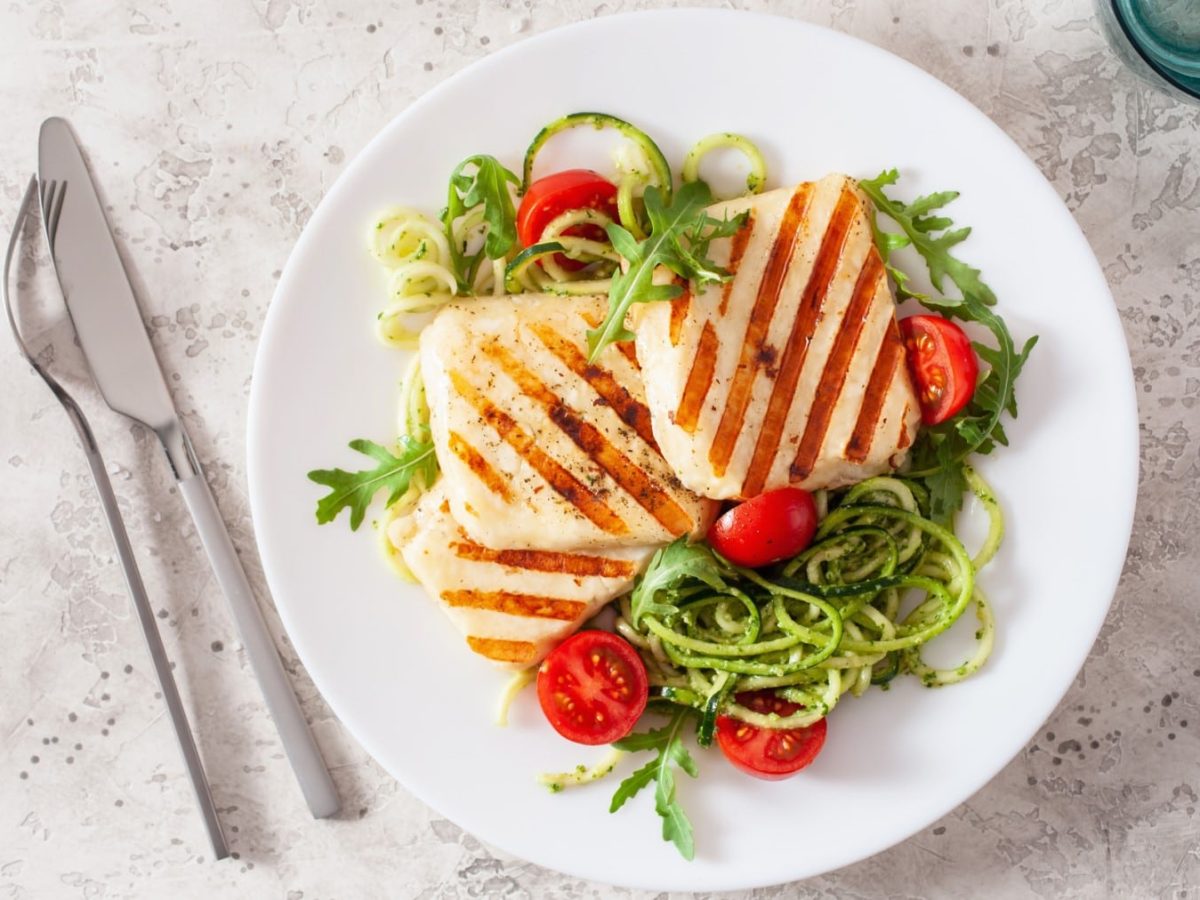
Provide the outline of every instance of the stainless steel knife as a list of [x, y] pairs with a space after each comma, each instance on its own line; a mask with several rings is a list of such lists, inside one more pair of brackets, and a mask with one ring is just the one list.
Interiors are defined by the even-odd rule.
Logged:
[[335, 814], [340, 808], [336, 790], [297, 701], [243, 569], [169, 393], [99, 197], [69, 124], [59, 117], [44, 121], [39, 136], [39, 175], [45, 228], [54, 266], [77, 335], [95, 380], [108, 406], [152, 430], [159, 438], [240, 634], [241, 639], [310, 810], [318, 819]]

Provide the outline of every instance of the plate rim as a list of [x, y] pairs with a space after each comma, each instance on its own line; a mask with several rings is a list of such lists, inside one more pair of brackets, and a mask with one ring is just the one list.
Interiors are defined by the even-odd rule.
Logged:
[[[756, 11], [683, 7], [625, 12], [569, 23], [532, 35], [470, 63], [437, 83], [395, 114], [356, 154], [325, 192], [288, 255], [266, 313], [256, 347], [246, 419], [246, 460], [250, 512], [267, 588], [288, 637], [318, 692], [352, 737], [398, 784], [432, 810], [469, 834], [475, 834], [429, 800], [423, 787], [401, 778], [382, 760], [387, 754], [336, 707], [337, 689], [324, 674], [306, 663], [308, 639], [296, 639], [295, 620], [286, 600], [277, 599], [271, 573], [275, 563], [262, 538], [267, 517], [258, 462], [262, 441], [257, 422], [262, 422], [261, 376], [271, 334], [282, 314], [280, 298], [291, 292], [294, 261], [307, 254], [318, 228], [334, 207], [329, 203], [378, 146], [420, 109], [436, 103], [459, 79], [500, 64], [532, 47], [560, 40], [564, 34], [587, 30], [603, 23], [699, 18], [743, 22], [750, 19], [813, 33], [827, 40], [842, 42], [907, 69], [934, 93], [940, 92], [939, 103], [958, 103], [978, 117], [981, 132], [990, 128], [993, 139], [1006, 144], [1030, 174], [1030, 191], [1034, 184], [1064, 210], [1073, 227], [1070, 236], [1094, 265], [1104, 292], [1097, 291], [1097, 314], [1124, 351], [1122, 370], [1125, 391], [1111, 402], [1132, 425], [1122, 453], [1125, 468], [1119, 520], [1122, 553], [1113, 555], [1102, 580], [1108, 586], [1102, 615], [1097, 603], [1094, 626], [1085, 629], [1088, 639], [1079, 653], [1069, 655], [1073, 678], [1045, 694], [1054, 700], [1003, 763], [974, 780], [969, 792], [946, 803], [933, 804], [937, 814], [911, 819], [898, 837], [879, 846], [847, 854], [833, 866], [798, 872], [788, 879], [741, 877], [717, 879], [706, 890], [734, 890], [767, 887], [835, 872], [899, 845], [974, 797], [1016, 759], [1075, 684], [1110, 613], [1128, 552], [1135, 517], [1140, 468], [1140, 419], [1128, 341], [1104, 269], [1080, 225], [1055, 188], [1019, 144], [975, 104], [945, 82], [901, 56], [868, 40], [802, 19]], [[678, 885], [614, 877], [600, 881], [594, 873], [532, 860], [502, 840], [476, 838], [518, 860], [527, 861], [559, 873], [600, 883], [643, 890], [679, 890]], [[726, 871], [745, 873], [733, 864]]]

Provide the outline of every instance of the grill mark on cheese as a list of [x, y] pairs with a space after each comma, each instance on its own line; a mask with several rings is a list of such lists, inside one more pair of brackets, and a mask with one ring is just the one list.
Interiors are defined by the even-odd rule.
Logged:
[[497, 362], [524, 395], [543, 406], [548, 416], [590, 459], [611, 476], [621, 489], [663, 526], [673, 537], [689, 532], [694, 524], [688, 513], [639, 466], [614, 447], [600, 431], [561, 399], [503, 345], [493, 339], [482, 346], [484, 353]]
[[850, 366], [855, 354], [883, 272], [882, 260], [872, 246], [858, 275], [850, 302], [844, 315], [815, 391], [812, 407], [797, 452], [790, 469], [790, 478], [794, 481], [803, 480], [810, 475], [822, 448]]
[[844, 455], [847, 460], [862, 463], [868, 455], [890, 387], [896, 375], [896, 371], [903, 358], [904, 348], [899, 333], [897, 322], [893, 316], [888, 326], [871, 372], [855, 426], [847, 444]]
[[636, 355], [636, 349], [633, 341], [618, 341], [615, 345], [619, 351], [630, 363], [635, 370], [640, 372], [641, 367]]
[[682, 329], [690, 310], [691, 304], [691, 295], [690, 288], [685, 287], [683, 293], [670, 302], [669, 335], [669, 339], [672, 346], [677, 346], [681, 338]]
[[637, 573], [634, 564], [624, 560], [564, 552], [517, 549], [493, 549], [468, 541], [455, 541], [450, 545], [456, 556], [463, 559], [478, 562], [494, 563], [512, 568], [584, 577], [590, 576], [604, 578], [631, 578]]
[[679, 404], [673, 418], [675, 424], [689, 434], [694, 433], [697, 426], [698, 420], [713, 379], [719, 342], [711, 321], [705, 321], [697, 348]]
[[898, 449], [902, 450], [907, 448], [911, 442], [910, 430], [908, 426], [908, 420], [910, 413], [910, 406], [906, 403], [900, 419], [900, 433], [896, 443]]
[[544, 323], [533, 323], [528, 326], [546, 348], [574, 373], [586, 381], [613, 410], [624, 423], [628, 425], [657, 453], [658, 447], [653, 434], [650, 412], [646, 405], [634, 398], [626, 388], [617, 381], [611, 372], [598, 365], [588, 363], [586, 356], [577, 346]]
[[486, 610], [519, 617], [551, 619], [563, 621], [573, 621], [586, 610], [587, 604], [580, 601], [498, 590], [494, 591], [484, 590], [461, 589], [441, 592], [441, 599], [450, 606]]
[[[636, 355], [636, 350], [632, 341], [616, 341], [611, 346], [615, 347], [630, 363], [636, 371], [640, 371], [641, 367]], [[581, 316], [588, 325], [593, 329], [598, 328], [602, 321], [601, 317], [588, 311], [581, 311]]]
[[[754, 215], [753, 210], [749, 210], [743, 226], [736, 231], [731, 239], [729, 260], [726, 268], [732, 276], [736, 276], [742, 258], [751, 239], [754, 227]], [[723, 285], [720, 303], [718, 309], [718, 315], [723, 318], [726, 313], [734, 281], [732, 277]]]
[[723, 476], [742, 428], [754, 381], [759, 369], [765, 341], [794, 252], [794, 243], [808, 206], [812, 185], [807, 183], [799, 186], [789, 201], [771, 249], [742, 343], [740, 356], [713, 441], [709, 451], [709, 462], [716, 477]]
[[467, 442], [458, 432], [450, 431], [448, 437], [448, 447], [458, 458], [464, 462], [484, 485], [508, 503], [513, 502], [513, 494], [507, 482], [476, 449]]
[[625, 522], [610, 509], [587, 487], [566, 469], [540, 449], [533, 438], [518, 425], [508, 414], [501, 410], [477, 389], [459, 372], [450, 369], [448, 376], [455, 391], [472, 405], [488, 425], [529, 463], [555, 491], [600, 529], [612, 535], [628, 535], [629, 529]]
[[[741, 492], [743, 496], [753, 496], [760, 493], [777, 454], [796, 388], [829, 288], [841, 262], [842, 252], [858, 206], [858, 199], [852, 191], [843, 187], [827, 225], [799, 302], [795, 319], [778, 366], [778, 374], [774, 382]], [[824, 425], [818, 434], [805, 433], [805, 438], [816, 438], [819, 444], [824, 432]], [[818, 402], [813, 405], [809, 420], [821, 410]]]
[[468, 636], [466, 640], [470, 648], [475, 652], [483, 656], [496, 661], [523, 664], [531, 663], [537, 656], [537, 649], [534, 644], [524, 641], [515, 641], [473, 636]]

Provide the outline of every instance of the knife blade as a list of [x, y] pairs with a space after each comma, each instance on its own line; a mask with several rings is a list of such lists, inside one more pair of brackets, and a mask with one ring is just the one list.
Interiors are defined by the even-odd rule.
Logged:
[[87, 361], [102, 395], [111, 408], [157, 431], [175, 418], [175, 410], [141, 318], [139, 308], [81, 152], [65, 119], [51, 118], [43, 124], [39, 139], [39, 179], [42, 185], [43, 215], [57, 199], [57, 226], [52, 252], [54, 265]]
[[39, 136], [39, 172], [44, 230], [67, 308], [91, 372], [108, 406], [153, 430], [162, 444], [205, 551], [225, 597], [283, 745], [313, 816], [330, 817], [340, 808], [336, 790], [300, 708], [238, 556], [169, 393], [148, 336], [134, 292], [82, 152], [68, 123], [59, 117], [44, 121]]

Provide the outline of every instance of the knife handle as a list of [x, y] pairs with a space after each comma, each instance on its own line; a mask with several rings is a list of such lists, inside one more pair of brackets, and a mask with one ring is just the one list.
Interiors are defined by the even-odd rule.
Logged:
[[302, 712], [215, 501], [202, 472], [198, 471], [177, 482], [220, 586], [227, 600], [247, 655], [263, 693], [267, 706], [311, 812], [315, 818], [326, 818], [338, 812], [340, 803], [334, 784]]

